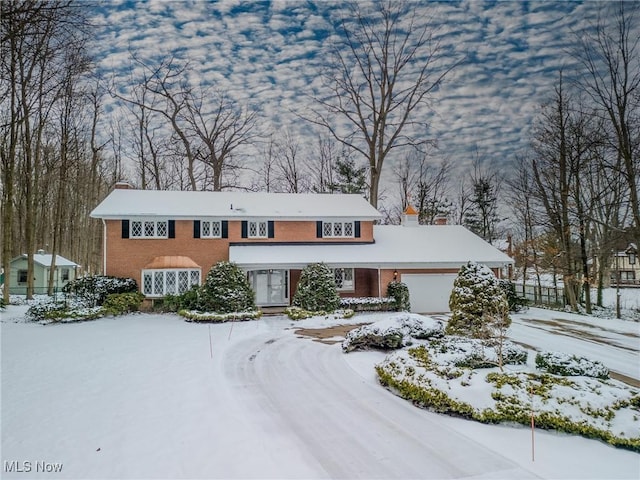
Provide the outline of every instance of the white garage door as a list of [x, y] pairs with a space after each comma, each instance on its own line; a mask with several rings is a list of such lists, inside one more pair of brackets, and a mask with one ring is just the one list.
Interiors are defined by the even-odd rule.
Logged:
[[411, 312], [424, 313], [449, 312], [449, 299], [453, 286], [457, 274], [405, 274], [401, 275], [401, 281], [407, 285], [410, 294]]

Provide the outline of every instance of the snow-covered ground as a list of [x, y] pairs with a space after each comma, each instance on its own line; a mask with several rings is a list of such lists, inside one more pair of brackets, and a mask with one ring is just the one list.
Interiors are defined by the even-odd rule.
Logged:
[[[421, 410], [378, 386], [373, 366], [385, 357], [379, 352], [342, 353], [340, 343], [321, 343], [296, 333], [297, 328], [320, 328], [342, 323], [361, 323], [383, 318], [385, 314], [357, 315], [346, 322], [313, 318], [295, 323], [283, 317], [266, 317], [256, 321], [220, 324], [191, 324], [174, 315], [137, 314], [88, 322], [44, 326], [20, 321], [26, 307], [13, 305], [0, 314], [2, 385], [2, 478], [564, 478], [639, 478], [640, 455], [593, 440], [551, 432], [535, 431], [535, 459], [532, 459], [532, 434], [528, 428], [484, 425]], [[514, 319], [514, 339], [543, 349], [577, 350], [613, 369], [637, 377], [639, 323], [593, 318], [578, 328], [622, 344], [612, 347], [614, 354], [599, 344], [554, 333], [553, 319], [568, 314], [532, 309]], [[57, 474], [35, 471], [57, 463], [62, 464], [62, 472]], [[28, 474], [15, 472], [29, 466]], [[631, 349], [628, 357], [617, 356]]]

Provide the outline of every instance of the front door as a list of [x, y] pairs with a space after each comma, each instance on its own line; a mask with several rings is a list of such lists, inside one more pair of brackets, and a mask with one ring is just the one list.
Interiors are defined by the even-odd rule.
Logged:
[[269, 270], [255, 270], [249, 272], [249, 281], [256, 294], [256, 303], [258, 306], [281, 305], [288, 305], [288, 270], [277, 270], [271, 269]]

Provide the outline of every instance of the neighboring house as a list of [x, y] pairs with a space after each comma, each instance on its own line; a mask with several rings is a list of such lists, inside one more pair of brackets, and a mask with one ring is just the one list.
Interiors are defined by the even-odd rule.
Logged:
[[610, 283], [612, 287], [618, 284], [620, 288], [629, 287], [640, 287], [640, 263], [638, 260], [638, 250], [635, 243], [629, 243], [626, 247], [618, 249], [614, 253], [611, 260], [610, 269]]
[[456, 274], [461, 266], [471, 260], [486, 264], [499, 275], [504, 267], [513, 263], [509, 257], [462, 226], [443, 225], [419, 226], [416, 213], [411, 209], [404, 214], [402, 226], [373, 225], [383, 216], [360, 195], [340, 194], [302, 194], [133, 190], [120, 183], [90, 215], [102, 219], [104, 224], [103, 269], [105, 274], [136, 279], [146, 297], [157, 298], [186, 291], [192, 285], [201, 283], [213, 264], [224, 259], [234, 262], [244, 269], [256, 293], [256, 303], [260, 306], [285, 306], [291, 303], [302, 268], [311, 263], [323, 262], [333, 269], [341, 296], [386, 296], [387, 285], [394, 279], [407, 283], [410, 291], [412, 310], [423, 312], [449, 311], [448, 300]]
[[[47, 294], [49, 285], [50, 269], [52, 261], [52, 254], [46, 254], [43, 250], [39, 250], [34, 256], [34, 294]], [[23, 254], [10, 261], [10, 269], [9, 294], [24, 295], [27, 293], [27, 254]], [[79, 265], [57, 254], [56, 257], [54, 279], [53, 287], [55, 291], [59, 291], [70, 281], [75, 279]]]

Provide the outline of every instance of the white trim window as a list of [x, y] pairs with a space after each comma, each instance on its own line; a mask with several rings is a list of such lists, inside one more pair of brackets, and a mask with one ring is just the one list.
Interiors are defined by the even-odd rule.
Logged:
[[187, 292], [193, 285], [200, 285], [201, 272], [200, 269], [151, 269], [142, 271], [142, 291], [145, 296], [150, 297], [162, 297], [169, 294], [178, 295]]
[[161, 221], [155, 220], [131, 220], [130, 234], [130, 238], [168, 238], [168, 221], [166, 220]]
[[218, 220], [219, 221], [200, 221], [200, 238], [222, 238], [222, 221]]
[[338, 291], [355, 291], [354, 272], [354, 268], [335, 268], [333, 270], [336, 287]]
[[268, 221], [248, 221], [247, 228], [248, 238], [268, 238]]
[[354, 238], [354, 222], [331, 222], [323, 221], [323, 227], [322, 231], [323, 237], [332, 238]]

